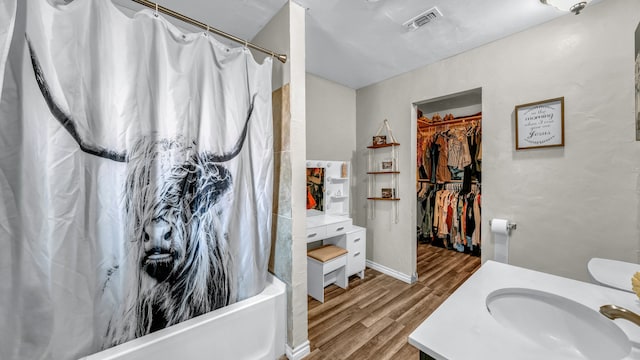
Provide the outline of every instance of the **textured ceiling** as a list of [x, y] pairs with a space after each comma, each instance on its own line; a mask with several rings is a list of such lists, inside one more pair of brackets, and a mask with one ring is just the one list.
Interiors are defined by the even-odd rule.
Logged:
[[[560, 16], [576, 16], [542, 4], [537, 0], [484, 0], [480, 1], [458, 0], [295, 0], [306, 9], [306, 67], [308, 72], [355, 89], [369, 85], [463, 52], [548, 21]], [[244, 39], [252, 39], [285, 4], [288, 0], [159, 0], [160, 4]], [[443, 16], [414, 31], [408, 31], [401, 24], [435, 5]], [[142, 7], [128, 0], [114, 0], [115, 2], [135, 10]], [[585, 11], [590, 11], [589, 7], [602, 0], [594, 0]]]

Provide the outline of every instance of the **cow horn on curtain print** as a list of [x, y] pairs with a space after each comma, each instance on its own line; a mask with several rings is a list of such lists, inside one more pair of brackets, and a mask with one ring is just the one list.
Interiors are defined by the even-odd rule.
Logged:
[[[49, 335], [39, 332], [42, 343], [29, 344], [34, 348], [24, 352], [44, 359], [73, 358], [114, 346], [260, 293], [265, 286], [270, 236], [273, 163], [271, 105], [271, 58], [257, 64], [246, 49], [229, 50], [212, 38], [183, 32], [147, 10], [139, 13], [132, 19], [125, 17], [107, 0], [84, 0], [55, 8], [46, 1], [29, 0], [30, 11], [43, 20], [27, 21], [24, 37], [28, 56], [21, 61], [33, 72], [24, 71], [26, 94], [38, 95], [44, 107], [23, 105], [25, 128], [40, 127], [38, 131], [25, 130], [23, 143], [45, 141], [48, 151], [25, 152], [24, 158], [35, 170], [25, 165], [24, 179], [42, 171], [52, 178], [33, 177], [33, 191], [24, 194], [24, 212], [29, 213], [29, 203], [41, 203], [45, 214], [65, 214], [63, 218], [51, 217], [41, 223], [51, 229], [32, 236], [26, 230], [24, 241], [32, 247], [41, 246], [44, 251], [30, 255], [34, 263], [46, 262], [51, 270], [63, 263], [64, 270], [42, 275], [47, 280], [32, 301], [37, 309], [51, 309], [49, 313], [37, 314], [44, 330], [70, 321], [82, 328], [70, 330], [80, 337], [68, 339], [54, 331]], [[97, 51], [124, 53], [124, 63], [153, 64], [136, 73], [103, 59], [96, 61], [108, 70], [92, 68]], [[160, 123], [151, 115], [168, 106], [179, 116]], [[74, 27], [87, 25], [83, 19], [102, 18], [89, 34], [78, 34]], [[77, 282], [66, 273], [81, 274], [93, 271], [96, 283]], [[71, 171], [79, 177], [77, 183], [63, 184], [56, 175]], [[142, 55], [140, 44], [169, 51]], [[64, 303], [67, 294], [76, 294], [77, 310]], [[68, 54], [55, 54], [55, 44], [67, 45]], [[129, 83], [112, 84], [112, 78], [132, 77]], [[65, 238], [40, 237], [44, 233], [56, 235], [60, 226]], [[117, 38], [125, 32], [129, 42], [103, 41]], [[79, 69], [69, 69], [67, 61], [80, 63]], [[133, 113], [120, 114], [120, 109], [136, 109]], [[117, 43], [124, 50], [104, 48]], [[95, 36], [105, 44], [97, 48]], [[156, 60], [157, 55], [177, 57]], [[70, 206], [64, 194], [72, 194]], [[44, 30], [43, 23], [47, 23], [53, 31]], [[129, 96], [120, 96], [119, 92], [129, 92]]]

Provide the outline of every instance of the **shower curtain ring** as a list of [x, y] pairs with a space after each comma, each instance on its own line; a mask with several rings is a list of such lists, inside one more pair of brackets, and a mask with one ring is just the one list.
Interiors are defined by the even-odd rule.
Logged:
[[210, 30], [210, 26], [208, 25], [207, 24], [207, 28], [205, 33], [204, 36], [208, 36]]
[[157, 17], [159, 16], [158, 9], [158, 3], [155, 3], [155, 11], [154, 16]]

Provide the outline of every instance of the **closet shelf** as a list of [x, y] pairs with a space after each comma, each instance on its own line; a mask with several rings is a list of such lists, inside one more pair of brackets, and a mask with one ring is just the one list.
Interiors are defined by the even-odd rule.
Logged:
[[394, 146], [398, 146], [401, 144], [393, 142], [395, 143], [393, 143], [379, 144], [367, 146], [367, 148], [371, 149], [382, 148]]
[[418, 119], [419, 126], [420, 125], [422, 125], [426, 127], [430, 127], [444, 125], [449, 125], [459, 123], [467, 122], [477, 120], [481, 120], [482, 118], [482, 114], [478, 115], [463, 117], [455, 118], [451, 120], [443, 121], [436, 121], [436, 122], [428, 120], [422, 119]]
[[370, 171], [372, 172], [367, 172], [367, 174], [398, 174], [401, 172], [397, 171]]

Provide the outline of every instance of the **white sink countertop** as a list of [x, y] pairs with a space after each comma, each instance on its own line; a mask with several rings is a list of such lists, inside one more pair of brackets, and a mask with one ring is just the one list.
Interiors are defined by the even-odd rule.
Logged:
[[[487, 296], [495, 290], [507, 288], [527, 288], [555, 294], [577, 302], [597, 312], [602, 305], [611, 304], [618, 305], [640, 314], [640, 302], [635, 294], [621, 291], [610, 288], [492, 261], [488, 261], [428, 317], [409, 337], [409, 343], [435, 359], [464, 360], [472, 359], [523, 360], [558, 359], [559, 355], [533, 342], [499, 323], [488, 311], [486, 303]], [[625, 359], [640, 359], [640, 327], [624, 319], [616, 319], [613, 323], [620, 327], [632, 343], [632, 350]]]
[[640, 271], [640, 264], [630, 263], [616, 260], [597, 258], [592, 258], [588, 263], [587, 268], [592, 278], [597, 282], [605, 286], [609, 286], [621, 290], [633, 293], [631, 279], [636, 272]]

